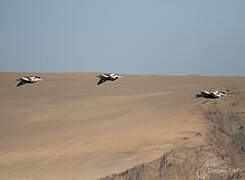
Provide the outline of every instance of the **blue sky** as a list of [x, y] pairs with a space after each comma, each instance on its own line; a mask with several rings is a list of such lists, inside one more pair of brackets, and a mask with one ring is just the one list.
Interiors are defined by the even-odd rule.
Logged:
[[189, 74], [212, 75], [245, 76], [245, 0], [184, 0], [86, 0], [35, 0], [0, 0], [0, 71], [31, 72], [112, 72], [132, 74], [184, 75]]

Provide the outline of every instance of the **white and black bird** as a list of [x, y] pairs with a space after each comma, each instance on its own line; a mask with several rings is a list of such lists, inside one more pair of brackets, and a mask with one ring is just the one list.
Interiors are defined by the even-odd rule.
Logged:
[[227, 92], [217, 91], [211, 92], [213, 91], [203, 91], [196, 95], [196, 98], [201, 97], [213, 99], [218, 98], [225, 96]]
[[27, 83], [35, 83], [39, 81], [43, 81], [42, 80], [39, 76], [26, 76], [22, 77], [16, 80], [20, 82], [16, 85], [18, 87]]
[[106, 74], [98, 75], [96, 76], [100, 79], [97, 83], [97, 85], [99, 85], [107, 81], [114, 81], [119, 78], [122, 77], [118, 75], [113, 73], [104, 73]]

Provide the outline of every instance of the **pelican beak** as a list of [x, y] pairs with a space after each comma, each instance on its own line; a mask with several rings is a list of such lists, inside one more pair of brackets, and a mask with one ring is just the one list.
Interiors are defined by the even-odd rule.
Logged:
[[40, 78], [39, 81], [43, 81], [44, 80]]

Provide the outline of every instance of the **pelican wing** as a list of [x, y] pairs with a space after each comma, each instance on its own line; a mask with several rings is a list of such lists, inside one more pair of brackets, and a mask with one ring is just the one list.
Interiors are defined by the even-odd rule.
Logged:
[[105, 78], [101, 78], [97, 83], [97, 85], [99, 85], [105, 82], [106, 81], [108, 80]]
[[26, 83], [26, 81], [25, 80], [21, 80], [17, 85], [17, 87], [18, 87]]
[[212, 93], [208, 91], [205, 91], [201, 92], [201, 94], [212, 94]]
[[25, 76], [27, 77], [22, 77], [21, 80], [27, 81], [31, 81], [31, 77]]

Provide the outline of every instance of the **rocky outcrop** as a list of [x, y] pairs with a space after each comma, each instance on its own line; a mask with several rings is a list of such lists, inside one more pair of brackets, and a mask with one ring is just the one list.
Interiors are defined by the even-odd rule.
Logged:
[[202, 105], [200, 107], [202, 110], [204, 114], [212, 123], [214, 127], [213, 130], [217, 130], [231, 138], [233, 145], [236, 146], [236, 150], [241, 152], [245, 152], [245, 115], [244, 110], [245, 112], [245, 106], [243, 100], [242, 102], [242, 97], [236, 96], [237, 95], [233, 95], [229, 96], [225, 97], [227, 98], [212, 101], [208, 100], [209, 101], [204, 101]]
[[[118, 174], [111, 175], [100, 179], [103, 180], [157, 180], [163, 180], [167, 179], [180, 180], [210, 179], [211, 180], [215, 179], [219, 180], [228, 179], [237, 179], [241, 178], [239, 170], [234, 168], [232, 170], [235, 172], [228, 172], [231, 167], [227, 167], [229, 166], [220, 159], [219, 160], [213, 151], [212, 147], [207, 145], [194, 148], [185, 148], [174, 150], [170, 152], [164, 154], [158, 159], [148, 163], [142, 164]], [[224, 171], [224, 170], [228, 170], [227, 171], [222, 174], [218, 174], [218, 171]]]

